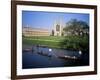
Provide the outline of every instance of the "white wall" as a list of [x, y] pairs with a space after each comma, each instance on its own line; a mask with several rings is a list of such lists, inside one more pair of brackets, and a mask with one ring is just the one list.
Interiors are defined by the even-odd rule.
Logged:
[[[11, 40], [10, 42], [11, 38], [11, 18], [10, 20], [11, 16], [11, 13], [10, 8], [11, 10], [10, 0], [0, 0], [0, 80], [10, 80], [10, 74], [11, 70], [10, 72], [11, 59], [10, 61], [11, 57], [11, 47], [10, 49], [11, 45]], [[35, 79], [33, 80], [100, 80], [100, 72], [100, 68], [98, 68], [98, 72], [99, 74], [97, 75], [91, 75], [85, 76], [87, 75], [81, 76], [75, 76], [71, 77], [73, 76], [67, 77], [51, 78]], [[99, 9], [100, 10], [100, 6], [99, 5], [100, 5], [100, 1], [98, 0], [48, 0], [49, 1], [47, 2], [52, 2], [67, 3], [75, 3], [79, 4], [77, 3], [84, 4], [98, 4], [99, 7]], [[98, 44], [99, 44], [98, 47], [100, 47], [100, 42], [99, 42], [100, 40], [99, 33], [100, 35], [99, 31], [100, 33], [100, 24], [98, 24]], [[100, 56], [100, 50], [98, 50], [98, 67], [100, 67], [100, 62], [99, 64], [100, 58], [99, 58]], [[98, 23], [100, 22], [100, 18], [99, 16], [100, 16], [99, 14], [98, 16]], [[47, 0], [33, 0], [36, 1], [47, 1]], [[100, 11], [98, 13], [98, 15], [99, 13], [100, 15]]]

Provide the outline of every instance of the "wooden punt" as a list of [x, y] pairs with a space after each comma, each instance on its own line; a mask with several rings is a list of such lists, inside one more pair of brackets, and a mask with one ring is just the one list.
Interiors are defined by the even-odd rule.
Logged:
[[79, 59], [75, 56], [70, 56], [65, 55], [61, 56], [58, 56], [58, 58], [62, 59], [66, 59], [67, 61], [67, 59], [71, 60], [75, 60]]
[[24, 49], [23, 52], [27, 52], [32, 51], [32, 49]]

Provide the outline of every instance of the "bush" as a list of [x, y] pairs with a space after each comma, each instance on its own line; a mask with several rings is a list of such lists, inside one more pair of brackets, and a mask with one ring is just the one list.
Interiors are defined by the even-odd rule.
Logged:
[[64, 40], [61, 42], [60, 46], [64, 49], [77, 50], [87, 51], [89, 48], [89, 37], [85, 35], [85, 36], [80, 37], [82, 36], [66, 36]]

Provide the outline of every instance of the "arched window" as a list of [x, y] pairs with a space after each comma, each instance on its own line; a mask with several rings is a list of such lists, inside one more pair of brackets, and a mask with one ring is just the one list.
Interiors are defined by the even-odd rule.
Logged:
[[58, 23], [56, 26], [56, 31], [60, 31], [60, 25]]

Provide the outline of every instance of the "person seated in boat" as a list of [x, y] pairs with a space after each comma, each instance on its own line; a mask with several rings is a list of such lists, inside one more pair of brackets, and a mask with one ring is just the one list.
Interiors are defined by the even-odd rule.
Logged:
[[52, 54], [51, 53], [52, 49], [49, 49], [48, 57], [49, 55], [51, 58]]
[[80, 50], [79, 49], [79, 54], [82, 55], [82, 51]]

